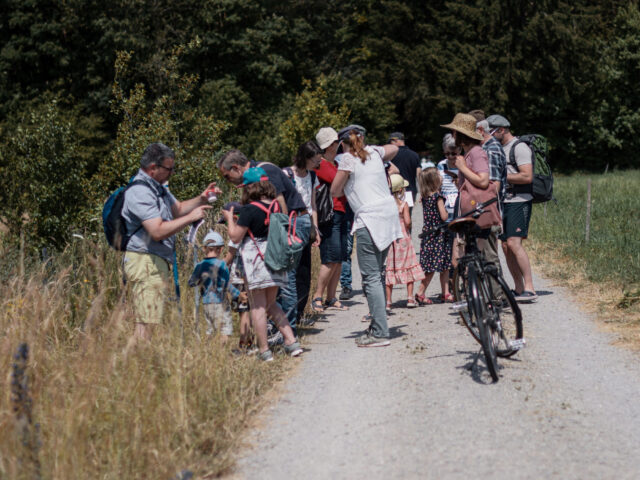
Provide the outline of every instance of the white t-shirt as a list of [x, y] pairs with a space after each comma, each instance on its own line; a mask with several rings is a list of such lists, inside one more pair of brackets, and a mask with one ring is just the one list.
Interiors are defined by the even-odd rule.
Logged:
[[350, 175], [344, 187], [344, 192], [350, 205], [355, 213], [364, 205], [378, 202], [380, 199], [390, 195], [389, 187], [383, 161], [384, 149], [378, 146], [366, 146], [365, 149], [370, 156], [364, 164], [361, 159], [349, 153], [340, 154], [336, 159], [338, 164], [338, 169], [350, 172]]
[[[519, 143], [515, 149], [515, 161], [518, 166], [531, 164], [532, 152], [528, 145], [524, 143]], [[518, 169], [509, 163], [511, 149], [517, 140], [517, 138], [515, 138], [503, 146], [503, 148], [507, 161], [507, 174], [511, 174], [518, 173]], [[532, 200], [532, 195], [527, 193], [522, 193], [516, 194], [507, 192], [504, 201], [505, 203], [522, 202]]]
[[442, 180], [441, 193], [445, 198], [445, 208], [449, 215], [448, 221], [452, 220], [455, 208], [455, 203], [459, 194], [457, 186], [453, 177], [445, 173], [445, 170], [450, 171], [453, 173], [458, 174], [458, 169], [449, 167], [446, 158], [438, 163], [437, 168]]
[[312, 193], [313, 189], [319, 187], [319, 182], [317, 176], [316, 176], [314, 185], [311, 184], [312, 180], [312, 175], [307, 170], [307, 175], [303, 177], [300, 177], [296, 175], [294, 169], [294, 174], [295, 186], [298, 192], [301, 196], [310, 215], [313, 213], [312, 204], [311, 205]]

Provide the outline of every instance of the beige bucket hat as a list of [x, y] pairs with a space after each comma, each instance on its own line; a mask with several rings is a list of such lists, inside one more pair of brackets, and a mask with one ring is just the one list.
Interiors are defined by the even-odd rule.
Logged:
[[471, 115], [463, 113], [457, 113], [451, 123], [445, 125], [441, 125], [441, 127], [450, 129], [461, 133], [473, 139], [481, 141], [483, 138], [481, 134], [476, 131], [476, 119]]

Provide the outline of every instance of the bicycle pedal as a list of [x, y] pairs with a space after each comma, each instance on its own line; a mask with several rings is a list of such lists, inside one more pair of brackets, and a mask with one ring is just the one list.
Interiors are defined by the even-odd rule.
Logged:
[[526, 341], [523, 337], [522, 339], [518, 339], [512, 340], [509, 343], [510, 348], [514, 349], [515, 350], [519, 350], [525, 347], [526, 345]]
[[451, 305], [450, 308], [455, 312], [466, 312], [468, 309], [467, 302], [465, 301], [459, 301], [461, 302], [456, 302]]

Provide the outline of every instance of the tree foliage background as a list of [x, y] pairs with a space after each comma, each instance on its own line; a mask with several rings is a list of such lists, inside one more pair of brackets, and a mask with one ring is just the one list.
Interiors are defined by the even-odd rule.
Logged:
[[444, 124], [457, 112], [478, 108], [509, 117], [515, 133], [538, 132], [550, 138], [553, 166], [560, 171], [639, 167], [640, 96], [636, 87], [640, 72], [640, 14], [637, 1], [546, 0], [521, 2], [510, 0], [434, 0], [430, 1], [364, 0], [345, 2], [321, 0], [157, 0], [153, 2], [78, 0], [0, 0], [0, 217], [13, 235], [28, 222], [28, 232], [41, 243], [61, 243], [75, 227], [89, 225], [107, 193], [134, 173], [142, 147], [153, 139], [175, 147], [184, 172], [171, 183], [179, 198], [192, 193], [212, 177], [215, 157], [227, 147], [238, 147], [252, 157], [287, 164], [298, 145], [320, 126], [359, 122], [369, 129], [369, 142], [382, 142], [392, 130], [404, 131], [412, 148], [438, 155]]

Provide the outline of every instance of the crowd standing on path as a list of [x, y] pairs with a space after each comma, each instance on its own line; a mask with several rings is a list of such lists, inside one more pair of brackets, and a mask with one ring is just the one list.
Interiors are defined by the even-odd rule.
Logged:
[[[360, 347], [381, 347], [391, 344], [387, 315], [391, 309], [393, 285], [407, 285], [407, 308], [454, 300], [448, 279], [460, 253], [459, 241], [451, 233], [433, 228], [462, 214], [461, 197], [469, 189], [493, 192], [498, 197], [503, 220], [482, 230], [478, 245], [486, 260], [501, 270], [497, 244], [501, 240], [518, 302], [536, 301], [528, 256], [521, 242], [526, 238], [531, 214], [532, 150], [511, 133], [509, 121], [502, 115], [485, 116], [481, 110], [455, 114], [442, 141], [444, 160], [423, 169], [418, 155], [406, 146], [402, 132], [390, 133], [388, 145], [367, 145], [365, 128], [354, 123], [337, 131], [329, 126], [319, 129], [314, 138], [300, 145], [291, 165], [281, 169], [273, 163], [250, 160], [236, 148], [224, 153], [216, 164], [223, 178], [241, 189], [241, 201], [225, 203], [215, 231], [209, 231], [203, 241], [204, 259], [195, 266], [188, 285], [200, 289], [208, 335], [225, 344], [233, 332], [228, 294], [239, 317], [239, 353], [256, 353], [263, 362], [273, 360], [269, 330], [276, 331], [286, 353], [293, 357], [304, 353], [297, 338], [298, 328], [314, 322], [303, 315], [310, 298], [312, 249], [319, 248], [321, 266], [309, 307], [319, 316], [330, 310], [348, 310], [341, 300], [351, 299], [351, 253], [354, 243], [369, 313], [363, 318], [369, 325], [355, 343]], [[136, 316], [133, 339], [151, 341], [154, 325], [161, 325], [175, 261], [175, 234], [206, 216], [210, 200], [223, 191], [213, 182], [198, 196], [180, 203], [169, 191], [168, 183], [175, 169], [175, 153], [163, 143], [153, 143], [143, 152], [138, 173], [125, 191], [122, 212], [127, 238], [123, 266]], [[422, 205], [423, 234], [419, 252], [415, 252], [411, 239], [411, 208], [417, 201]], [[441, 294], [427, 299], [425, 292], [436, 271], [440, 275]], [[288, 262], [285, 267], [273, 267], [268, 252], [281, 251]], [[228, 238], [226, 256], [224, 252], [224, 229]]]

